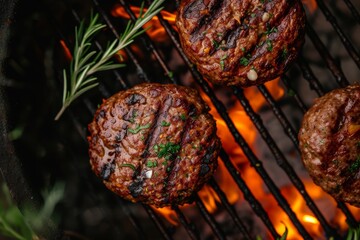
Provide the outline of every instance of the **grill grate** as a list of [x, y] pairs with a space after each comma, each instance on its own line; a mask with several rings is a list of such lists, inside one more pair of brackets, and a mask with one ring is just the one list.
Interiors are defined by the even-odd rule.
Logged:
[[[270, 176], [268, 172], [248, 144], [231, 119], [224, 104], [217, 97], [213, 89], [202, 77], [186, 56], [180, 46], [177, 35], [170, 24], [159, 14], [158, 19], [171, 40], [173, 45], [187, 66], [197, 84], [209, 98], [226, 124], [237, 144], [242, 149], [251, 165], [261, 177], [280, 206], [289, 217], [298, 231], [304, 239], [312, 239], [312, 237], [293, 211], [290, 205]], [[264, 124], [260, 116], [256, 113], [243, 93], [242, 89], [231, 87], [232, 91], [257, 129], [260, 135], [271, 151], [277, 163], [283, 170], [304, 199], [310, 209], [319, 221], [327, 237], [340, 238], [339, 232], [329, 224], [306, 190], [303, 182], [284, 155]], [[273, 238], [280, 237], [264, 208], [251, 191], [246, 182], [230, 159], [227, 153], [222, 149], [220, 156], [228, 171], [243, 194], [245, 199], [250, 205], [253, 211], [264, 223]], [[334, 59], [309, 22], [306, 29], [307, 35], [341, 88], [350, 84], [339, 65]], [[261, 85], [258, 89], [267, 102], [285, 132], [299, 153], [297, 134], [279, 105], [265, 86]], [[359, 56], [355, 48], [338, 25], [336, 19], [330, 12], [322, 0], [317, 0], [319, 7], [338, 35], [356, 65], [360, 68]], [[222, 205], [231, 217], [235, 225], [246, 239], [251, 239], [251, 235], [217, 183], [215, 179], [211, 179], [209, 184], [219, 197]], [[152, 54], [164, 73], [167, 82], [181, 84], [179, 80], [172, 75], [171, 70], [162, 56], [161, 52], [151, 38], [145, 35], [140, 36], [148, 52]], [[308, 81], [310, 88], [314, 90], [319, 97], [325, 94], [324, 88], [303, 56], [299, 56], [297, 63], [303, 75], [304, 79]], [[226, 235], [211, 213], [210, 214], [198, 196], [195, 200], [197, 208], [216, 236], [220, 239], [226, 239]], [[162, 220], [151, 207], [142, 204], [143, 208], [165, 239], [172, 239], [172, 233], [165, 225]], [[188, 221], [183, 212], [176, 206], [172, 206], [175, 213], [191, 239], [200, 239], [201, 235], [195, 225]], [[142, 66], [135, 53], [129, 48], [125, 48], [126, 53], [136, 69], [138, 77], [145, 82], [152, 82], [151, 77]], [[97, 0], [92, 0], [96, 9], [101, 15], [114, 36], [120, 37], [110, 17]], [[307, 109], [306, 105], [303, 100], [289, 84], [289, 78], [285, 74], [281, 79], [286, 88], [294, 92], [293, 96], [299, 110], [304, 113]], [[338, 202], [338, 206], [345, 215], [349, 226], [356, 227], [358, 224], [355, 218], [344, 203]], [[136, 230], [143, 238], [146, 234], [136, 217], [124, 208], [124, 212]], [[131, 87], [118, 70], [113, 72], [122, 90]], [[74, 125], [85, 142], [86, 134], [83, 130], [83, 125], [73, 116]], [[133, 20], [136, 18], [126, 0], [119, 0], [121, 4]], [[354, 9], [350, 0], [345, 0], [355, 19], [359, 20], [359, 13]], [[95, 106], [85, 98], [84, 103], [91, 116], [95, 110]], [[109, 92], [104, 85], [100, 85], [100, 89], [104, 97], [109, 97]], [[78, 20], [77, 14], [74, 10], [73, 15]], [[100, 43], [96, 45], [101, 49]], [[147, 0], [148, 4], [152, 2]]]

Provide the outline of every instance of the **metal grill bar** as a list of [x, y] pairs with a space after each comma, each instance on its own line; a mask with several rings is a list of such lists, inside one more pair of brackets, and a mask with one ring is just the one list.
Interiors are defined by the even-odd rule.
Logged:
[[358, 228], [359, 226], [359, 224], [354, 217], [347, 206], [342, 202], [337, 201], [338, 206], [344, 213], [346, 217], [346, 220], [349, 226], [353, 228]]
[[285, 87], [287, 88], [288, 92], [291, 92], [291, 94], [294, 98], [301, 111], [304, 113], [306, 112], [308, 108], [307, 107], [297, 93], [297, 91], [293, 88], [291, 87], [289, 82], [290, 82], [288, 77], [284, 74], [281, 78], [282, 81]]
[[[148, 77], [146, 73], [141, 66], [135, 55], [129, 47], [126, 47], [124, 50], [126, 51], [126, 55], [127, 54], [134, 64], [137, 70], [138, 75], [140, 79], [146, 82], [151, 82], [150, 78]], [[116, 38], [119, 38], [120, 36], [113, 24], [111, 22], [108, 16], [99, 4], [97, 0], [92, 0], [97, 10], [101, 15], [105, 21], [107, 25], [111, 30], [113, 34], [114, 34]]]
[[[180, 84], [179, 80], [173, 76], [172, 75], [170, 70], [165, 63], [165, 62], [161, 56], [160, 52], [159, 51], [155, 45], [153, 44], [151, 40], [147, 34], [143, 34], [142, 37], [144, 44], [148, 49], [150, 51], [153, 53], [156, 59], [160, 64], [166, 75], [170, 78], [171, 82], [175, 83], [176, 84]], [[131, 10], [129, 5], [126, 1], [122, 0], [120, 0], [121, 5], [122, 5], [133, 21], [137, 21], [135, 20], [137, 19], [135, 15]]]
[[[291, 136], [294, 137], [296, 136], [295, 130], [291, 127], [289, 128], [285, 128], [285, 125], [282, 124], [287, 122], [290, 126], [288, 119], [285, 116], [281, 109], [277, 107], [275, 100], [273, 98], [270, 93], [266, 88], [264, 85], [258, 87], [260, 91], [261, 91], [268, 102], [271, 105], [272, 109], [282, 125], [286, 133], [290, 133], [288, 132], [290, 129], [291, 133], [290, 131]], [[352, 214], [347, 208], [345, 204], [339, 204], [339, 201], [338, 203], [339, 207], [345, 215], [347, 219], [353, 223], [357, 221], [355, 219]], [[300, 152], [299, 145], [299, 143], [295, 144], [296, 149]], [[279, 120], [278, 114], [282, 115], [282, 116]], [[297, 138], [295, 138], [296, 142], [298, 142]]]
[[290, 140], [294, 143], [295, 148], [300, 152], [298, 145], [299, 145], [296, 132], [290, 123], [281, 109], [277, 107], [276, 101], [275, 100], [272, 96], [268, 90], [264, 85], [259, 85], [258, 88], [270, 106], [276, 117], [279, 121], [282, 126], [283, 126], [285, 133], [289, 136]]
[[194, 224], [189, 224], [181, 210], [176, 206], [172, 206], [173, 210], [175, 211], [180, 222], [184, 227], [191, 239], [194, 240], [200, 239], [199, 232], [196, 228]]
[[309, 83], [311, 89], [316, 91], [317, 95], [320, 96], [324, 95], [325, 92], [324, 92], [323, 88], [320, 83], [316, 76], [314, 74], [310, 67], [302, 55], [301, 54], [298, 58], [297, 63], [301, 70], [303, 74], [304, 79], [306, 79]]
[[209, 213], [204, 204], [200, 199], [198, 195], [195, 199], [197, 207], [199, 208], [200, 212], [213, 231], [217, 237], [217, 238], [222, 240], [226, 239], [224, 232], [221, 229], [219, 225], [211, 214]]
[[246, 112], [256, 127], [262, 138], [266, 142], [274, 156], [276, 160], [278, 165], [284, 170], [291, 181], [305, 200], [308, 206], [317, 218], [322, 226], [328, 238], [336, 236], [339, 237], [335, 229], [330, 226], [307, 192], [303, 183], [287, 160], [282, 153], [272, 137], [264, 125], [262, 120], [259, 115], [255, 113], [251, 106], [249, 102], [244, 95], [242, 90], [237, 88], [233, 88], [235, 94]]
[[[153, 221], [165, 239], [172, 239], [169, 233], [168, 233], [161, 220], [149, 206], [142, 204], [143, 207], [149, 216]], [[134, 215], [130, 213], [128, 209], [124, 207], [124, 201], [120, 198], [119, 198], [122, 204], [120, 204], [121, 208], [130, 221], [137, 233], [139, 233], [142, 238], [146, 236], [146, 235], [142, 228], [140, 227], [139, 222]], [[76, 119], [75, 114], [69, 113], [73, 116], [71, 118], [73, 121], [75, 126], [79, 133], [79, 134], [84, 141], [87, 142], [86, 135], [82, 128], [80, 123]], [[128, 85], [117, 70], [113, 70], [114, 75], [124, 89], [129, 87]], [[90, 115], [92, 116], [96, 110], [94, 106], [90, 102], [86, 97], [83, 101]], [[75, 18], [79, 23], [80, 21], [78, 15], [76, 11], [72, 11]], [[96, 47], [102, 52], [102, 46], [95, 40]], [[108, 92], [103, 85], [103, 89]], [[99, 87], [102, 86], [101, 82]], [[141, 68], [140, 64], [138, 68]], [[65, 41], [67, 40], [62, 37]], [[117, 31], [114, 29], [115, 33]]]
[[172, 238], [168, 231], [165, 227], [165, 226], [163, 222], [154, 211], [150, 206], [143, 204], [142, 205], [143, 207], [146, 211], [150, 217], [152, 219], [159, 230], [164, 238], [164, 239], [169, 240], [173, 239]]
[[[302, 236], [306, 239], [312, 239], [299, 221], [287, 202], [278, 189], [244, 139], [238, 131], [227, 113], [225, 107], [216, 97], [213, 91], [207, 83], [191, 64], [180, 47], [177, 37], [172, 28], [159, 14], [158, 16], [161, 23], [167, 32], [174, 45], [188, 66], [195, 79], [204, 92], [208, 95], [219, 113], [226, 123], [233, 136], [238, 144], [243, 150], [251, 164], [256, 170], [262, 178], [280, 205], [288, 215]], [[292, 168], [288, 166], [288, 163], [279, 149], [262, 123], [261, 119], [254, 112], [253, 118], [253, 122], [273, 153], [278, 163], [285, 171], [298, 189], [320, 222], [328, 236], [332, 236], [336, 235], [336, 231], [328, 224], [309, 196], [305, 197], [301, 190], [305, 188], [302, 183]], [[230, 173], [248, 201], [256, 214], [261, 218], [274, 238], [279, 236], [261, 205], [252, 194], [223, 149], [220, 155]], [[316, 34], [308, 23], [307, 33], [324, 59], [340, 86], [345, 86], [349, 84], [342, 71], [337, 65]], [[282, 120], [284, 129], [298, 150], [298, 144], [296, 133], [264, 85], [258, 88], [267, 101], [273, 101], [273, 110], [276, 116]], [[223, 204], [230, 214], [239, 228], [244, 230], [246, 236], [247, 230], [240, 222], [236, 213], [228, 202], [226, 197], [213, 179], [210, 183], [219, 196]], [[178, 81], [169, 75], [170, 71], [152, 41], [148, 36], [143, 36], [143, 40], [148, 50], [152, 52], [164, 71], [170, 78], [171, 82], [178, 83]], [[321, 96], [323, 91], [321, 86], [304, 59], [300, 59], [298, 62], [302, 71], [307, 74], [305, 78], [309, 81], [310, 86]], [[205, 219], [220, 239], [225, 238], [224, 234], [214, 219], [212, 215], [207, 212], [205, 207], [201, 201], [197, 199], [196, 203]], [[193, 224], [189, 224], [182, 212], [178, 207], [173, 207], [180, 221], [192, 239], [199, 239], [199, 235], [197, 230]], [[150, 207], [144, 206], [144, 208], [150, 217], [155, 223], [166, 240], [172, 238], [163, 225], [158, 217]], [[130, 49], [126, 49], [126, 52], [137, 68], [139, 77], [145, 81], [150, 83], [150, 80]], [[106, 13], [101, 8], [96, 0], [92, 0], [115, 36], [119, 36], [117, 32]], [[356, 226], [356, 221], [347, 208], [343, 203], [338, 203], [339, 207], [344, 211], [350, 226]], [[120, 0], [133, 20], [135, 17], [128, 5], [124, 0]], [[127, 88], [128, 86], [117, 71], [115, 71], [118, 79], [123, 87]], [[307, 109], [301, 98], [297, 97], [297, 101], [302, 111]], [[253, 110], [251, 108], [246, 110], [251, 116]], [[234, 89], [236, 96], [242, 90]], [[135, 228], [140, 227], [135, 219]], [[319, 50], [318, 46], [323, 47], [322, 52]], [[245, 97], [245, 107], [248, 103]], [[240, 102], [243, 104], [242, 100], [238, 97]]]
[[[304, 238], [311, 238], [309, 234], [290, 207], [286, 200], [281, 194], [279, 190], [260, 163], [260, 162], [254, 154], [248, 145], [245, 140], [237, 130], [234, 124], [227, 113], [226, 109], [222, 103], [217, 99], [214, 93], [211, 89], [208, 84], [197, 71], [187, 58], [180, 47], [177, 50], [188, 66], [195, 79], [201, 87], [204, 92], [208, 95], [218, 112], [226, 123], [235, 140], [244, 151], [245, 154], [254, 167], [256, 164], [261, 166], [256, 168], [257, 171], [264, 180], [269, 189], [280, 204], [283, 209], [288, 215], [294, 225]], [[172, 40], [176, 41], [176, 43], [174, 41], [175, 46], [180, 46], [177, 40], [173, 37]], [[160, 13], [158, 16], [160, 20], [161, 18]], [[172, 34], [169, 31], [168, 34]]]
[[346, 35], [341, 29], [338, 24], [336, 19], [331, 13], [325, 4], [324, 4], [323, 0], [316, 0], [316, 2], [328, 21], [330, 22], [334, 29], [337, 33], [344, 46], [349, 54], [353, 59], [358, 68], [360, 69], [360, 57], [358, 53], [347, 36]]
[[306, 25], [306, 32], [321, 56], [324, 60], [327, 66], [335, 78], [338, 83], [340, 87], [345, 87], [350, 84], [349, 83], [344, 74], [341, 68], [337, 65], [335, 61], [328, 51], [323, 43], [315, 32], [312, 26], [308, 23]]
[[255, 213], [263, 222], [270, 232], [274, 239], [279, 238], [280, 236], [276, 231], [268, 216], [268, 215], [259, 202], [252, 193], [251, 191], [244, 180], [242, 179], [241, 175], [234, 165], [231, 161], [229, 157], [226, 153], [224, 149], [222, 149], [220, 153], [220, 157], [229, 172], [235, 181], [235, 182], [244, 195], [244, 197], [248, 202]]
[[223, 205], [232, 218], [235, 224], [240, 231], [243, 235], [245, 239], [252, 239], [250, 235], [245, 226], [240, 219], [235, 210], [229, 202], [225, 194], [220, 188], [216, 181], [215, 182], [214, 178], [211, 178], [209, 182], [209, 184], [212, 188], [217, 194], [221, 201]]
[[359, 12], [358, 12], [353, 4], [350, 0], [344, 0], [345, 3], [351, 12], [355, 20], [360, 24], [360, 16]]
[[[143, 239], [147, 239], [147, 235], [139, 223], [138, 219], [125, 207], [124, 208], [125, 203], [124, 200], [119, 197], [116, 197], [116, 201], [120, 202], [119, 207], [120, 205], [121, 209], [125, 215], [127, 217], [134, 228], [136, 232]], [[86, 134], [83, 130], [82, 132], [83, 127], [80, 126], [82, 126], [79, 122], [75, 116], [75, 114], [73, 114], [71, 109], [69, 109], [68, 114], [70, 114], [71, 118], [73, 121], [76, 129], [78, 130], [79, 134], [85, 143], [86, 145], [87, 143]], [[92, 194], [93, 199], [98, 199], [98, 195]], [[87, 185], [91, 188], [92, 188], [92, 184]], [[90, 111], [89, 114], [93, 114]], [[94, 190], [90, 192], [95, 192], [95, 190]], [[146, 207], [145, 210], [147, 210]]]

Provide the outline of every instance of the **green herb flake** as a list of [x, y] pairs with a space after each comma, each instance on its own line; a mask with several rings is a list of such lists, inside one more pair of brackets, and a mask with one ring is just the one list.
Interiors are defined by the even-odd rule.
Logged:
[[241, 51], [244, 52], [245, 52], [245, 48], [243, 47], [241, 47]]
[[130, 119], [128, 120], [132, 123], [136, 122], [135, 121], [136, 116], [137, 118], [137, 110], [133, 110], [132, 113], [132, 115]]
[[188, 118], [186, 116], [183, 112], [180, 116], [181, 120], [184, 121]]
[[350, 173], [354, 173], [358, 171], [359, 169], [360, 171], [360, 155], [358, 155], [356, 160], [352, 163], [348, 169], [348, 170]]
[[225, 62], [223, 61], [229, 56], [227, 54], [225, 55], [220, 58], [220, 62], [221, 70], [224, 70], [225, 66]]
[[216, 49], [218, 49], [220, 45], [219, 44], [216, 40], [213, 39], [212, 41], [213, 45]]
[[277, 27], [273, 27], [270, 29], [266, 29], [268, 30], [264, 33], [267, 35], [269, 35], [269, 34], [278, 32], [278, 31]]
[[152, 168], [158, 166], [158, 165], [157, 161], [150, 161], [150, 160], [146, 162], [146, 166], [150, 168]]
[[251, 17], [253, 18], [257, 15], [255, 13], [251, 13]]
[[128, 167], [132, 169], [134, 172], [136, 169], [136, 168], [133, 164], [127, 163], [122, 163], [124, 164], [119, 164], [119, 167]]
[[167, 74], [169, 78], [173, 78], [174, 74], [172, 71], [169, 71]]
[[163, 157], [167, 160], [168, 160], [173, 156], [176, 154], [177, 154], [181, 147], [179, 144], [177, 144], [170, 142], [165, 143], [167, 144], [158, 144], [154, 145], [154, 150], [157, 155], [159, 158]]
[[150, 123], [147, 124], [142, 126], [138, 125], [134, 129], [130, 129], [129, 127], [128, 132], [129, 132], [133, 134], [139, 133], [141, 130], [149, 128], [151, 125]]
[[249, 63], [249, 59], [245, 57], [242, 57], [240, 60], [240, 64], [244, 66], [247, 66]]
[[267, 39], [266, 42], [267, 46], [267, 50], [270, 51], [274, 50], [273, 49], [273, 45], [271, 40]]
[[282, 54], [281, 55], [284, 60], [287, 56], [288, 54], [288, 51], [286, 47], [285, 46], [282, 50]]
[[161, 123], [161, 126], [166, 127], [170, 126], [170, 123], [163, 120]]

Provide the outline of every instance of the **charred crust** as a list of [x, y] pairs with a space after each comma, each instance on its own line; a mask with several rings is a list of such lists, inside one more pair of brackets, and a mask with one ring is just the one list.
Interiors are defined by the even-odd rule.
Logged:
[[137, 103], [144, 104], [146, 102], [146, 98], [142, 95], [137, 93], [133, 93], [135, 94], [132, 94], [125, 98], [125, 101], [127, 105], [133, 105]]
[[[179, 14], [177, 18], [180, 40], [183, 49], [189, 60], [197, 66], [200, 73], [215, 84], [234, 85], [246, 87], [259, 84], [274, 79], [282, 74], [296, 58], [304, 41], [305, 31], [305, 13], [299, 0], [283, 1], [277, 0], [260, 2], [251, 0], [244, 0], [208, 1], [201, 5], [201, 10], [193, 11], [190, 19], [188, 14], [192, 6], [199, 6], [200, 2], [191, 0], [185, 0], [180, 6]], [[254, 80], [249, 80], [247, 74], [252, 67], [256, 69], [258, 77]], [[282, 54], [282, 46], [287, 46], [289, 50], [286, 54]], [[272, 14], [267, 20], [263, 20], [263, 13]], [[241, 58], [246, 58], [247, 65], [240, 64]], [[276, 29], [280, 32], [271, 32], [271, 29]], [[243, 47], [246, 51], [241, 51]]]
[[[125, 199], [135, 202], [141, 202], [159, 207], [176, 204], [183, 204], [190, 201], [189, 197], [196, 193], [216, 169], [218, 150], [210, 147], [219, 142], [215, 134], [216, 130], [214, 121], [208, 112], [208, 108], [195, 90], [181, 86], [154, 84], [142, 84], [128, 90], [120, 92], [106, 100], [99, 108], [92, 123], [88, 125], [90, 136], [88, 136], [90, 161], [92, 169], [108, 188]], [[202, 159], [205, 155], [205, 149], [213, 151], [213, 158], [205, 161], [210, 163], [201, 163]], [[199, 176], [202, 167], [203, 176]], [[100, 117], [100, 111], [104, 112], [102, 117]], [[187, 173], [187, 165], [191, 167]], [[203, 129], [206, 134], [201, 135]], [[190, 135], [190, 131], [195, 133]], [[205, 137], [208, 141], [204, 142]], [[201, 147], [197, 146], [200, 142]]]
[[201, 164], [200, 169], [199, 176], [204, 176], [208, 174], [210, 170], [210, 167], [206, 164]]
[[185, 18], [198, 18], [200, 15], [200, 11], [204, 10], [206, 7], [203, 2], [203, 0], [197, 0], [192, 2], [186, 6], [185, 6], [184, 10], [183, 15]]
[[112, 162], [106, 163], [104, 164], [101, 169], [100, 176], [103, 180], [107, 181], [110, 177], [112, 173], [113, 173], [115, 169], [115, 165], [114, 161], [110, 161]]
[[143, 190], [143, 180], [141, 179], [137, 179], [131, 183], [128, 187], [128, 189], [132, 197], [137, 198], [140, 196]]

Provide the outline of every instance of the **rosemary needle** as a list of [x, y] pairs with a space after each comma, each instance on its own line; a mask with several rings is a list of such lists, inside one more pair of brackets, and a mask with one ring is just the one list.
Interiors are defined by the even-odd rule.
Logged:
[[143, 33], [148, 29], [142, 29], [143, 25], [149, 21], [155, 15], [161, 11], [163, 7], [160, 5], [166, 0], [155, 0], [149, 7], [146, 12], [143, 12], [144, 3], [142, 3], [139, 16], [135, 23], [129, 21], [123, 33], [120, 37], [107, 46], [106, 50], [102, 52], [98, 52], [90, 49], [92, 45], [91, 41], [96, 33], [97, 33], [107, 25], [98, 22], [98, 14], [91, 16], [89, 24], [86, 28], [83, 20], [78, 28], [75, 28], [75, 45], [73, 53], [73, 58], [70, 65], [69, 74], [64, 68], [63, 73], [63, 93], [62, 106], [55, 118], [55, 121], [59, 119], [63, 113], [70, 105], [77, 98], [84, 93], [98, 85], [97, 81], [97, 77], [93, 76], [94, 73], [102, 71], [109, 70], [126, 66], [122, 64], [113, 63], [110, 59], [121, 50], [133, 42], [135, 37]]

